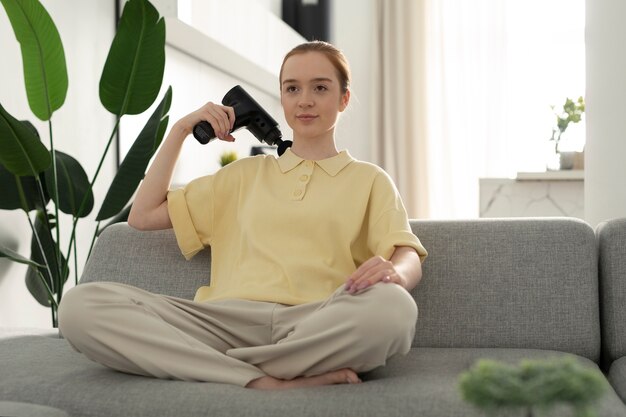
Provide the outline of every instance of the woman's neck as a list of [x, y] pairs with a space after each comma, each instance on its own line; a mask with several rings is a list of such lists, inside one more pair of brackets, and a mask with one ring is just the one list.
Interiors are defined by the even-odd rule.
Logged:
[[291, 148], [292, 152], [301, 158], [307, 160], [323, 160], [335, 156], [339, 153], [333, 139], [325, 141], [317, 139], [308, 140], [306, 139], [299, 138], [294, 140]]

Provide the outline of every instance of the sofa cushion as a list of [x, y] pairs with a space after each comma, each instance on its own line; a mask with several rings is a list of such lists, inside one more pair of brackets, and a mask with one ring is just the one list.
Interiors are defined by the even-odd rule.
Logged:
[[430, 253], [423, 266], [423, 281], [413, 292], [420, 309], [414, 346], [425, 347], [499, 347], [548, 349], [573, 353], [598, 362], [600, 354], [600, 333], [596, 244], [594, 230], [581, 220], [569, 218], [522, 218], [516, 219], [487, 219], [456, 221], [411, 221], [412, 229]]
[[616, 360], [626, 355], [626, 296], [626, 219], [615, 219], [600, 224], [595, 230], [598, 238], [600, 282], [602, 315], [603, 361], [606, 367]]
[[[409, 416], [432, 417], [471, 417], [485, 415], [462, 401], [457, 388], [458, 375], [480, 358], [490, 358], [515, 363], [524, 358], [536, 359], [562, 355], [551, 351], [508, 349], [450, 349], [415, 348], [405, 357], [392, 358], [387, 365], [363, 376], [364, 384], [342, 385], [283, 391], [260, 391], [222, 384], [162, 380], [125, 374], [110, 370], [90, 361], [70, 348], [65, 340], [38, 336], [29, 336], [0, 340], [0, 361], [3, 367], [0, 382], [0, 401], [34, 402], [65, 410], [69, 415], [84, 416], [145, 416], [156, 417], [187, 416], [218, 417], [247, 416], [254, 417], [290, 415], [319, 416], [405, 417]], [[626, 407], [611, 389], [605, 397], [599, 410], [603, 417], [626, 417]], [[561, 409], [550, 416], [572, 416], [570, 409]], [[595, 364], [584, 358], [578, 358], [586, 365], [597, 368]], [[497, 416], [518, 416], [522, 414], [502, 412]]]

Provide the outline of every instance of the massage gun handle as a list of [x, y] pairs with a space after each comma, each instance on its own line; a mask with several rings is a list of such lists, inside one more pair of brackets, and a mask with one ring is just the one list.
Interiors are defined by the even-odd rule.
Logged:
[[215, 133], [211, 125], [206, 121], [202, 121], [194, 126], [193, 130], [193, 134], [196, 139], [203, 145], [208, 143], [216, 138]]

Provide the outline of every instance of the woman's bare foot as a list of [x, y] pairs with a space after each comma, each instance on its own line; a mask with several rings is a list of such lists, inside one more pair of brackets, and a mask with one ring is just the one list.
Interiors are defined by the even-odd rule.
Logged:
[[270, 390], [298, 388], [337, 384], [348, 384], [361, 383], [361, 381], [353, 370], [348, 368], [342, 369], [311, 377], [300, 377], [290, 380], [282, 380], [270, 376], [266, 376], [250, 381], [245, 388], [250, 388]]

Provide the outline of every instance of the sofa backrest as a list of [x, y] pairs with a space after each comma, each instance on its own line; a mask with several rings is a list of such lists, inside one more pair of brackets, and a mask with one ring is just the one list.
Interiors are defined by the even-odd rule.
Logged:
[[597, 252], [594, 231], [589, 225], [580, 220], [569, 218], [521, 218], [517, 219], [486, 219], [455, 221], [413, 221], [410, 226], [430, 253], [424, 264], [422, 282], [413, 291], [419, 310], [414, 346], [427, 347], [481, 347], [532, 348], [563, 351], [581, 355], [598, 363], [600, 352], [600, 334], [597, 267]]
[[132, 285], [154, 293], [163, 294], [189, 299], [193, 299], [196, 289], [210, 281], [210, 269], [211, 255], [210, 250], [203, 251], [189, 261], [185, 260], [179, 249], [172, 229], [144, 232], [135, 230], [126, 223], [119, 223], [107, 227], [98, 238], [81, 277], [80, 283], [96, 281], [111, 281]]
[[[414, 343], [415, 347], [474, 347], [533, 348], [563, 351], [581, 355], [597, 362], [600, 355], [600, 335], [596, 244], [594, 232], [587, 224], [577, 219], [487, 219], [456, 221], [412, 220], [411, 227], [430, 253], [423, 266], [424, 272], [423, 281], [411, 292], [418, 302], [419, 316]], [[204, 251], [189, 261], [185, 261], [179, 250], [172, 230], [140, 232], [122, 223], [106, 228], [99, 238], [80, 281], [114, 281], [130, 284], [150, 291], [191, 299], [197, 288], [210, 280], [210, 251]]]
[[604, 222], [598, 225], [596, 232], [598, 240], [599, 252], [600, 288], [601, 295], [600, 299], [602, 323], [603, 361], [605, 366], [610, 365], [613, 361], [626, 355], [626, 219], [622, 218]]

